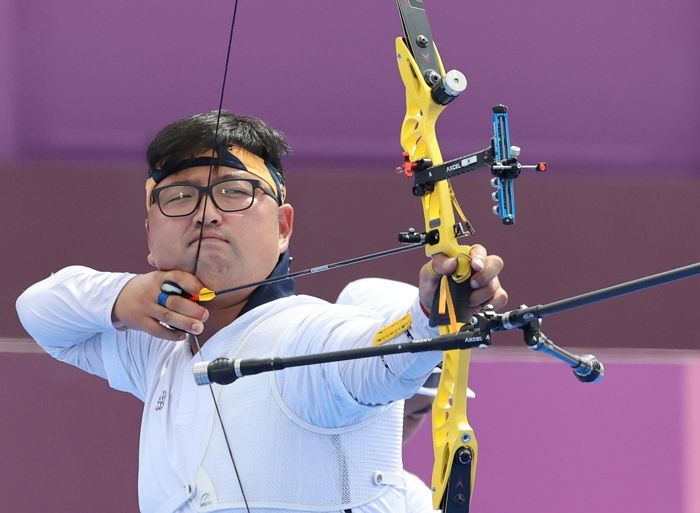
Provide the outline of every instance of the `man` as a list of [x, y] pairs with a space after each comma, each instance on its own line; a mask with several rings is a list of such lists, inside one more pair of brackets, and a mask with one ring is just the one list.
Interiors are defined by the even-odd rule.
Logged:
[[[256, 119], [225, 112], [210, 112], [185, 118], [163, 128], [148, 149], [147, 214], [148, 262], [158, 270], [147, 274], [107, 273], [73, 265], [26, 290], [17, 302], [18, 314], [28, 332], [53, 356], [106, 379], [113, 388], [129, 392], [144, 401], [139, 460], [139, 499], [141, 511], [162, 513], [205, 511], [351, 511], [358, 512], [403, 511], [401, 451], [401, 405], [395, 401], [413, 395], [440, 359], [440, 353], [411, 354], [295, 368], [247, 377], [225, 387], [196, 387], [191, 374], [193, 362], [224, 356], [240, 358], [296, 355], [371, 345], [376, 332], [397, 320], [354, 307], [330, 304], [312, 297], [294, 295], [291, 280], [217, 296], [204, 304], [160, 292], [164, 281], [175, 282], [191, 296], [203, 289], [220, 290], [286, 274], [289, 260], [287, 252], [293, 226], [293, 208], [285, 202], [286, 186], [280, 162], [288, 147], [282, 135]], [[507, 299], [497, 277], [503, 262], [477, 246], [471, 252], [473, 272], [470, 302], [476, 308], [485, 302], [501, 307]], [[456, 262], [438, 256], [420, 272], [420, 292], [410, 305], [412, 336], [423, 337], [437, 334], [428, 324], [422, 308], [430, 308], [439, 275], [453, 272]], [[404, 329], [395, 328], [395, 341], [409, 343], [411, 335]]]

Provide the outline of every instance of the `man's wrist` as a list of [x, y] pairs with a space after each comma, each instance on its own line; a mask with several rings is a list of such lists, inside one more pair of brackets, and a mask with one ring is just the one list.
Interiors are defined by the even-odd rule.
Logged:
[[429, 310], [425, 307], [421, 301], [419, 299], [419, 305], [421, 309], [427, 318], [430, 318], [431, 314]]

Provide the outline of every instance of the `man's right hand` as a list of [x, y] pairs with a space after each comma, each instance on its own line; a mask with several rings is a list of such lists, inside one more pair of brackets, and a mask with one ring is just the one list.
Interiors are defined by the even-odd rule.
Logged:
[[[205, 286], [194, 276], [184, 271], [155, 271], [150, 273], [137, 276], [129, 281], [119, 294], [112, 311], [112, 322], [133, 329], [143, 331], [159, 338], [175, 341], [184, 340], [187, 332], [197, 335], [203, 331], [203, 324], [209, 317], [209, 311], [200, 304], [177, 295], [168, 296], [165, 308], [157, 302], [163, 282], [170, 281], [177, 283], [182, 289], [194, 295]], [[161, 321], [174, 329], [169, 329], [162, 325]]]

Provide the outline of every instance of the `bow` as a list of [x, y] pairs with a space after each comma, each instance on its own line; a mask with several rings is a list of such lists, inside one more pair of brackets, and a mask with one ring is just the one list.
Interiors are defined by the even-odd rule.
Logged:
[[[462, 73], [451, 71], [452, 77], [447, 76], [434, 44], [422, 2], [397, 1], [404, 26], [405, 38], [396, 38], [396, 58], [406, 92], [406, 112], [401, 129], [401, 145], [406, 153], [405, 160], [411, 163], [409, 172], [420, 170], [428, 160], [435, 166], [443, 163], [435, 129], [437, 120], [448, 103], [467, 86]], [[449, 512], [454, 504], [468, 507], [473, 486], [479, 446], [467, 418], [467, 391], [470, 350], [453, 350], [444, 352], [442, 373], [432, 411], [434, 460], [432, 479], [433, 507]], [[463, 230], [455, 221], [455, 210], [463, 222], [468, 222], [458, 204], [451, 186], [447, 180], [442, 180], [421, 198], [425, 223], [425, 234], [431, 234], [436, 243], [426, 246], [426, 255], [430, 256], [440, 253], [457, 258], [458, 265], [454, 275], [442, 279], [438, 293], [438, 308], [443, 305], [449, 308], [449, 323], [440, 325], [440, 334], [455, 333], [462, 325], [457, 321], [453, 303], [450, 298], [449, 280], [456, 284], [465, 281], [470, 274], [469, 246], [460, 246], [456, 239], [459, 235], [471, 233], [471, 229]], [[432, 93], [433, 88], [440, 92], [450, 85], [457, 94], [446, 94], [442, 104], [435, 100]], [[456, 488], [460, 492], [450, 500], [446, 498], [455, 493]]]
[[[466, 77], [457, 70], [445, 71], [433, 39], [422, 0], [397, 0], [405, 35], [396, 39], [396, 58], [406, 94], [406, 112], [401, 128], [401, 144], [404, 150], [404, 163], [398, 170], [415, 177], [414, 195], [420, 196], [425, 223], [425, 232], [419, 235], [406, 233], [400, 235], [400, 240], [407, 242], [419, 239], [427, 241], [426, 255], [430, 257], [439, 253], [457, 259], [457, 268], [451, 276], [443, 276], [435, 296], [431, 318], [438, 324], [441, 335], [457, 333], [468, 319], [462, 318], [469, 289], [463, 284], [471, 274], [470, 246], [459, 245], [457, 238], [475, 233], [455, 197], [449, 178], [489, 164], [494, 175], [492, 184], [498, 189], [494, 196], [498, 203], [494, 210], [505, 224], [513, 224], [515, 217], [513, 182], [523, 168], [545, 171], [547, 165], [521, 166], [512, 155], [507, 124], [507, 109], [501, 105], [493, 108], [494, 137], [491, 146], [479, 152], [444, 163], [436, 136], [436, 122], [445, 107], [467, 88]], [[434, 462], [432, 477], [433, 507], [447, 512], [468, 511], [478, 458], [478, 447], [474, 432], [467, 419], [467, 389], [470, 358], [470, 350], [451, 350], [444, 353], [441, 377], [432, 410]]]

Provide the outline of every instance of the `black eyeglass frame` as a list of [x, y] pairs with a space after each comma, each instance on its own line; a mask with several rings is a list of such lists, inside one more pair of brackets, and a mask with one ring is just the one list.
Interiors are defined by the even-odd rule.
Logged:
[[[255, 189], [259, 189], [265, 194], [273, 198], [278, 205], [280, 205], [279, 198], [271, 191], [264, 187], [262, 180], [243, 178], [230, 178], [215, 183], [209, 186], [202, 186], [194, 184], [174, 184], [168, 185], [154, 189], [151, 194], [151, 204], [156, 203], [161, 213], [167, 217], [186, 217], [192, 215], [199, 207], [204, 193], [208, 194], [214, 206], [222, 212], [235, 212], [244, 211], [250, 208], [253, 204], [255, 200]], [[244, 208], [232, 210], [223, 209], [217, 203], [213, 193], [214, 188], [224, 183], [229, 182], [249, 182], [253, 187], [253, 194], [248, 205]], [[175, 187], [184, 187], [182, 186], [190, 187], [197, 190], [198, 195], [197, 200], [191, 212], [184, 214], [173, 215], [165, 213], [160, 203], [159, 198], [161, 191]]]

